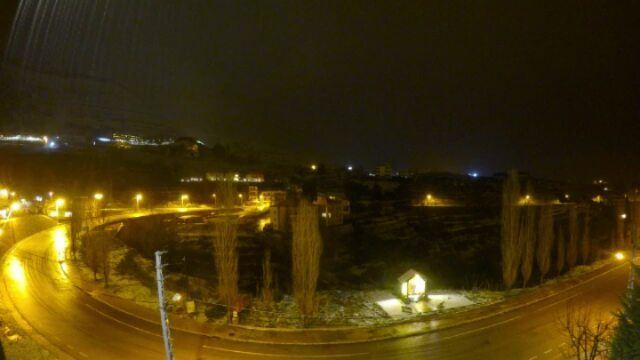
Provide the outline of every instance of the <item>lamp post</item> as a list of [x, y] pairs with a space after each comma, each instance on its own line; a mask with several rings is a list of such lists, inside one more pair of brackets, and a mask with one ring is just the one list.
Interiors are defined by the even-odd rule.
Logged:
[[217, 206], [217, 197], [216, 193], [213, 193], [212, 196], [214, 204], [214, 207]]
[[184, 207], [185, 205], [185, 200], [187, 200], [188, 202], [189, 196], [186, 194], [182, 194], [181, 197], [181, 206]]

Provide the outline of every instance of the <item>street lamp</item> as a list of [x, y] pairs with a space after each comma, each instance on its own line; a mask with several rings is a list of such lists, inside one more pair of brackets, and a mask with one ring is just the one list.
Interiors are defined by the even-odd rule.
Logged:
[[621, 261], [625, 259], [625, 256], [623, 252], [616, 252], [614, 255], [615, 259]]
[[139, 193], [135, 195], [136, 204], [136, 208], [138, 212], [140, 209], [140, 203], [143, 198], [142, 194]]
[[181, 206], [184, 207], [185, 200], [187, 200], [188, 202], [189, 196], [186, 194], [182, 194], [181, 197]]
[[95, 193], [94, 195], [94, 199], [98, 201], [102, 200], [104, 196], [102, 193]]
[[238, 198], [240, 199], [240, 205], [242, 205], [243, 201], [243, 194], [238, 194]]
[[214, 194], [213, 192], [212, 197], [214, 201], [214, 206], [218, 205], [217, 204], [217, 196], [215, 192]]
[[316, 171], [317, 170], [317, 166], [316, 164], [312, 164], [310, 167], [312, 171]]

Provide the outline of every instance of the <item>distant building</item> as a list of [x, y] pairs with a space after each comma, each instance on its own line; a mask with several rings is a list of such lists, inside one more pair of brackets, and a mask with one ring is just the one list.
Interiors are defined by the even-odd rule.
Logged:
[[345, 196], [337, 195], [319, 194], [314, 204], [318, 206], [322, 222], [327, 226], [342, 225], [346, 217], [350, 215], [350, 202], [343, 197]]
[[287, 192], [282, 190], [267, 190], [269, 191], [265, 191], [261, 192], [260, 196], [261, 196], [263, 201], [269, 202], [271, 205], [275, 205], [280, 204], [285, 202], [287, 198]]
[[391, 166], [388, 164], [380, 164], [382, 165], [377, 165], [374, 172], [375, 176], [380, 177], [390, 177], [393, 175]]
[[290, 230], [291, 223], [290, 218], [293, 208], [288, 206], [284, 202], [276, 205], [272, 205], [269, 209], [269, 219], [272, 226], [273, 230], [285, 232]]
[[251, 201], [257, 201], [258, 199], [258, 187], [256, 186], [249, 186], [247, 196], [248, 194], [248, 200]]

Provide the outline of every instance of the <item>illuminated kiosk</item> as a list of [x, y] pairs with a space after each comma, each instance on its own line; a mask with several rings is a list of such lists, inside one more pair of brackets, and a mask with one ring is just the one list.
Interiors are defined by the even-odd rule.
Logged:
[[398, 278], [401, 288], [401, 293], [403, 297], [409, 300], [413, 301], [417, 301], [422, 298], [426, 295], [426, 281], [424, 276], [416, 271], [412, 269], [410, 269]]

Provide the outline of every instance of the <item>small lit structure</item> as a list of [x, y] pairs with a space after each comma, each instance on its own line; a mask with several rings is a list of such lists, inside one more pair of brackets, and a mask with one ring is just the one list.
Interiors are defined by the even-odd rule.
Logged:
[[398, 282], [400, 283], [401, 291], [402, 296], [415, 302], [426, 295], [426, 280], [424, 276], [416, 271], [412, 269], [410, 269], [399, 277], [398, 278]]

